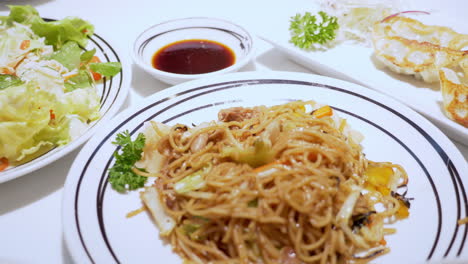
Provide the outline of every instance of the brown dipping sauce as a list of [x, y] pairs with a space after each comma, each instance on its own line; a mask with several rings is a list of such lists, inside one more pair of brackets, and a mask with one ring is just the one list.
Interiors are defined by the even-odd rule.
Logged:
[[193, 39], [189, 40], [184, 40], [175, 42], [167, 45], [158, 50], [152, 57], [152, 66], [159, 70], [172, 73], [187, 74], [202, 74], [217, 71], [228, 67], [234, 64], [235, 60], [235, 54], [230, 48], [223, 44], [214, 41], [201, 39]]

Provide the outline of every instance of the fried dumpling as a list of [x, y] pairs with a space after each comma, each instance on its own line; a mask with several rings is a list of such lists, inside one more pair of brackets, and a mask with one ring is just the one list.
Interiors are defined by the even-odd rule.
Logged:
[[468, 35], [460, 34], [447, 27], [426, 25], [414, 19], [400, 16], [393, 16], [376, 23], [373, 28], [373, 33], [372, 35], [376, 58], [393, 71], [403, 74], [411, 75], [430, 83], [439, 81], [439, 69], [443, 67], [450, 68], [461, 66], [460, 62], [468, 57], [468, 51], [460, 50], [468, 45]]
[[441, 68], [439, 73], [440, 75], [440, 80], [441, 88], [443, 99], [443, 104], [446, 115], [451, 119], [464, 126], [468, 128], [468, 78], [467, 74], [460, 71], [457, 72], [452, 69], [446, 68]]

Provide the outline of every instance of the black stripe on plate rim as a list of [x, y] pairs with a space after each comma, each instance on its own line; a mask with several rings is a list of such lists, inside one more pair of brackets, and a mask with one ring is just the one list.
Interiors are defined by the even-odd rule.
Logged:
[[[231, 84], [230, 88], [241, 86], [248, 84], [254, 85], [255, 84], [260, 84], [277, 83], [303, 85], [321, 87], [353, 95], [368, 101], [385, 109], [407, 122], [421, 134], [434, 148], [439, 154], [439, 156], [448, 158], [448, 156], [442, 148], [438, 145], [436, 141], [416, 124], [398, 112], [381, 103], [362, 95], [340, 88], [328, 85], [304, 81], [288, 80], [266, 79], [258, 79], [254, 80], [245, 80], [226, 82], [203, 86], [184, 91], [175, 95], [176, 97], [182, 94], [185, 94], [189, 92], [201, 90], [216, 86]], [[91, 161], [97, 152], [108, 139], [125, 124], [134, 117], [163, 102], [175, 98], [171, 96], [162, 99], [152, 104], [147, 106], [133, 114], [111, 131], [98, 145], [86, 163], [78, 181], [75, 192], [75, 217], [78, 234], [83, 247], [90, 260], [94, 262], [84, 242], [79, 222], [79, 215], [78, 204], [81, 182], [88, 167]], [[441, 220], [439, 217], [438, 231], [436, 236], [436, 240], [427, 258], [430, 259], [437, 245], [440, 234], [441, 224]], [[223, 88], [221, 89], [214, 89], [213, 91], [228, 89], [229, 88]], [[440, 207], [439, 209], [439, 216], [440, 218]], [[135, 128], [134, 132], [139, 128]], [[165, 111], [166, 110], [162, 110], [158, 112]], [[138, 127], [141, 127], [141, 123]]]
[[[464, 207], [465, 213], [464, 217], [468, 217], [468, 201], [465, 187], [464, 186], [463, 182], [457, 169], [451, 160], [447, 161], [451, 172], [455, 175], [457, 180], [459, 184], [458, 188], [459, 187], [462, 193], [463, 197]], [[457, 252], [457, 256], [460, 256], [463, 250], [467, 235], [468, 231], [468, 228], [466, 224], [462, 226], [464, 229], [462, 241], [459, 248]], [[456, 224], [458, 228], [458, 223], [456, 223]]]
[[243, 51], [247, 50], [246, 49], [243, 44], [242, 41], [244, 39], [241, 34], [237, 33], [237, 32], [218, 27], [198, 26], [193, 26], [195, 27], [190, 27], [178, 28], [161, 32], [154, 35], [150, 37], [144, 41], [142, 43], [138, 48], [138, 52], [137, 52], [141, 57], [143, 52], [145, 48], [153, 39], [165, 34], [173, 32], [180, 30], [195, 29], [206, 29], [222, 31], [229, 34], [233, 36], [240, 41], [240, 46]]
[[[460, 194], [458, 188], [457, 182], [452, 180], [454, 191], [455, 189], [455, 194], [457, 206], [457, 215], [456, 219], [460, 219], [461, 212], [460, 211]], [[454, 226], [454, 232], [452, 236], [451, 240], [447, 249], [444, 255], [444, 257], [447, 257], [450, 252], [455, 241], [458, 233], [459, 225], [457, 224], [455, 225]], [[448, 167], [450, 171], [452, 171], [449, 164], [447, 164]]]
[[[106, 77], [103, 77], [102, 82], [103, 85], [100, 98], [100, 108], [106, 102], [108, 94], [110, 90], [111, 89], [107, 89], [107, 84]], [[98, 41], [92, 38], [89, 38], [99, 50], [103, 53], [106, 60], [106, 62], [108, 62], [110, 61], [106, 53], [99, 43], [98, 42]], [[110, 85], [111, 88], [112, 84], [112, 82]]]
[[[109, 89], [106, 89], [107, 79], [107, 77], [103, 77], [103, 95], [101, 98], [101, 107], [106, 102], [111, 90], [110, 87], [112, 87], [113, 77], [110, 78], [109, 83]], [[115, 51], [110, 44], [97, 34], [92, 35], [94, 36], [101, 41], [111, 50], [113, 54], [116, 58], [117, 62], [121, 63], [120, 59]], [[106, 52], [96, 40], [92, 39], [91, 39], [94, 43], [100, 50], [103, 54], [106, 59], [106, 62], [112, 62], [109, 58], [109, 56]], [[121, 80], [122, 78], [124, 76], [121, 76]], [[122, 72], [123, 71], [119, 72], [122, 73]]]

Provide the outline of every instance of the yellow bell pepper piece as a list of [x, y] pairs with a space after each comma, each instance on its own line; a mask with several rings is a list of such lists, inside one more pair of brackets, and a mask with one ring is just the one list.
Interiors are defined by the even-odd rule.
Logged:
[[326, 105], [326, 106], [321, 107], [313, 111], [312, 116], [316, 118], [321, 118], [327, 116], [332, 116], [333, 114], [332, 108], [330, 106]]

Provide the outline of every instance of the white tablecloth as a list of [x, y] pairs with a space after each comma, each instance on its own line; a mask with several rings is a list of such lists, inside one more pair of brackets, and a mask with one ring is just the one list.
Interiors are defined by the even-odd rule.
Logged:
[[[139, 1], [119, 0], [89, 0], [73, 1], [57, 0], [7, 1], [3, 0], [0, 5], [0, 15], [8, 14], [7, 4], [31, 4], [39, 10], [41, 16], [58, 19], [68, 16], [79, 16], [93, 23], [97, 32], [116, 48], [123, 59], [130, 63], [130, 47], [137, 34], [149, 26], [168, 19], [195, 16], [211, 16], [231, 20], [243, 25], [256, 32], [272, 25], [277, 12], [288, 12], [292, 14], [307, 7], [309, 1], [287, 0], [289, 1], [243, 0], [230, 1], [208, 0], [187, 1], [177, 0], [162, 1], [158, 0]], [[77, 149], [49, 166], [0, 185], [0, 263], [68, 263], [72, 262], [63, 239], [61, 217], [61, 203], [63, 186], [70, 166], [80, 149]], [[311, 71], [294, 63], [262, 40], [258, 39], [255, 59], [240, 71], [260, 71], [279, 70], [311, 73]], [[133, 105], [146, 96], [170, 86], [160, 82], [133, 65], [132, 72], [131, 90], [123, 108]], [[467, 160], [468, 158], [468, 147], [454, 142]], [[452, 5], [453, 12], [460, 12], [456, 7]]]

